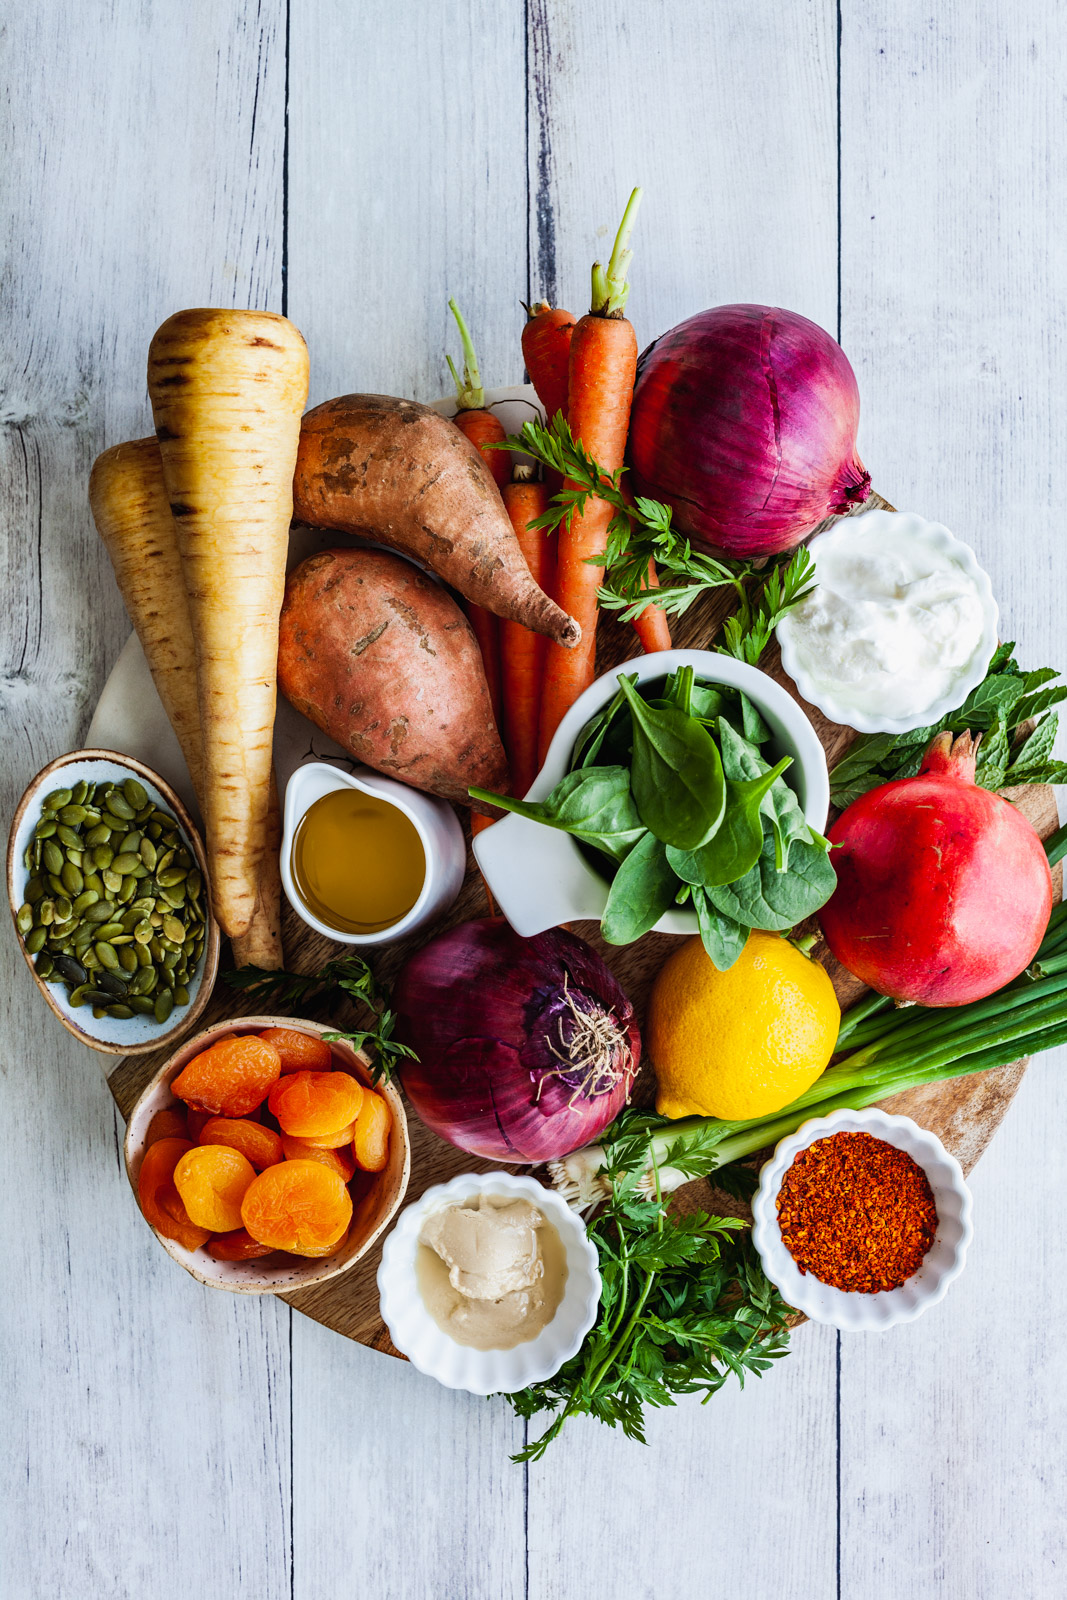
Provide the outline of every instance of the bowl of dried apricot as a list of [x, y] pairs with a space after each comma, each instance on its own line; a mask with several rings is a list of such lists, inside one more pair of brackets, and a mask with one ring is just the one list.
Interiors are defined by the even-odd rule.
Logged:
[[127, 1172], [144, 1217], [167, 1252], [202, 1283], [240, 1293], [280, 1293], [319, 1283], [343, 1273], [370, 1249], [396, 1214], [409, 1183], [410, 1155], [405, 1114], [399, 1094], [388, 1082], [373, 1083], [369, 1060], [349, 1043], [325, 1039], [328, 1028], [309, 1021], [276, 1017], [246, 1017], [220, 1022], [182, 1045], [148, 1084], [131, 1113], [124, 1144]]

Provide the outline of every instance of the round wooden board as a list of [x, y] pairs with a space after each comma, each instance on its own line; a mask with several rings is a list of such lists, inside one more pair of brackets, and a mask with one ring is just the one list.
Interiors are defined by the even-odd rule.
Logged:
[[[968, 1172], [981, 1155], [1000, 1122], [1023, 1076], [1025, 1060], [993, 1071], [906, 1092], [883, 1103], [887, 1109], [907, 1115], [937, 1134]], [[295, 1308], [349, 1338], [392, 1355], [398, 1355], [379, 1316], [376, 1276], [381, 1245], [345, 1275], [320, 1286], [282, 1296]], [[673, 935], [650, 934], [633, 946], [622, 948], [604, 945], [596, 923], [576, 923], [573, 930], [597, 948], [631, 997], [641, 1023], [652, 979], [676, 941]], [[411, 1179], [405, 1204], [416, 1200], [427, 1188], [464, 1172], [491, 1170], [494, 1164], [473, 1159], [437, 1138], [410, 1113]], [[450, 913], [433, 930], [424, 930], [374, 955], [375, 972], [388, 984], [408, 954], [445, 927], [489, 913], [483, 881], [469, 856], [466, 883]], [[309, 973], [346, 949], [310, 931], [286, 904], [282, 923], [287, 969]], [[732, 607], [729, 593], [707, 595], [671, 626], [678, 647], [707, 647]], [[122, 1115], [127, 1116], [142, 1089], [171, 1051], [125, 1058], [107, 1079]], [[641, 652], [634, 631], [603, 615], [598, 632], [598, 669], [604, 672]], [[1043, 785], [1008, 791], [1044, 838], [1059, 825], [1054, 792]], [[223, 1017], [254, 1013], [262, 1007], [220, 982], [199, 1024], [203, 1028]], [[686, 1208], [707, 1205], [721, 1213], [748, 1216], [744, 1205], [701, 1182], [678, 1191], [677, 1202]], [[818, 732], [832, 766], [855, 736], [854, 731], [828, 722], [815, 708], [800, 700]], [[827, 964], [843, 1007], [855, 1002], [864, 986], [836, 964], [820, 944], [815, 953]], [[783, 672], [774, 645], [760, 664], [800, 701], [792, 683]], [[654, 1083], [646, 1063], [637, 1080], [635, 1098], [648, 1101]], [[334, 1009], [329, 1018], [342, 1028], [355, 1022]], [[862, 509], [891, 505], [876, 495]]]

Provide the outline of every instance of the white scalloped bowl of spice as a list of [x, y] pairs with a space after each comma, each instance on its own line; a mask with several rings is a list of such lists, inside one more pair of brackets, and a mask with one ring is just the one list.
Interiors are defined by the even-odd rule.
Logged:
[[[596, 1319], [601, 1293], [599, 1259], [580, 1216], [555, 1193], [529, 1177], [497, 1172], [460, 1175], [446, 1184], [433, 1186], [403, 1212], [386, 1240], [377, 1276], [381, 1314], [395, 1346], [421, 1371], [447, 1387], [481, 1395], [512, 1393], [550, 1377], [577, 1352]], [[480, 1349], [453, 1339], [435, 1320], [423, 1295], [418, 1267], [422, 1230], [428, 1219], [450, 1207], [466, 1206], [484, 1196], [502, 1203], [525, 1199], [538, 1209], [559, 1240], [566, 1264], [561, 1296], [553, 1315], [534, 1337], [505, 1348]]]
[[[789, 1305], [813, 1320], [847, 1331], [884, 1331], [898, 1324], [912, 1321], [943, 1298], [963, 1269], [973, 1233], [972, 1199], [960, 1165], [936, 1136], [906, 1117], [890, 1115], [874, 1107], [861, 1110], [843, 1110], [804, 1123], [796, 1133], [780, 1142], [761, 1171], [758, 1189], [753, 1199], [753, 1241], [766, 1274]], [[842, 1133], [863, 1133], [905, 1152], [925, 1173], [938, 1217], [933, 1239], [917, 1270], [896, 1288], [870, 1293], [839, 1289], [800, 1269], [782, 1235], [777, 1203], [782, 1185], [797, 1156], [818, 1142]], [[856, 1192], [857, 1205], [862, 1203], [862, 1193]]]
[[944, 526], [911, 513], [877, 509], [840, 520], [808, 545], [815, 564], [815, 586], [809, 596], [782, 618], [776, 629], [783, 665], [802, 697], [834, 722], [863, 732], [900, 734], [937, 722], [957, 708], [984, 679], [998, 639], [998, 610], [990, 582], [971, 549]]

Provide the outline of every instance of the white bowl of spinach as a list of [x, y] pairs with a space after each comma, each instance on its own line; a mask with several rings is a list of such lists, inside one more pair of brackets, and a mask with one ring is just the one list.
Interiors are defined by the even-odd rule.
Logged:
[[601, 677], [577, 700], [558, 729], [541, 772], [522, 801], [473, 789], [473, 795], [512, 814], [476, 837], [474, 849], [486, 882], [513, 928], [526, 938], [568, 919], [595, 918], [609, 943], [629, 944], [650, 930], [701, 936], [712, 960], [723, 970], [738, 957], [751, 927], [785, 932], [826, 903], [836, 883], [823, 835], [830, 797], [825, 756], [808, 718], [785, 690], [756, 668], [712, 651], [668, 651], [639, 658]]

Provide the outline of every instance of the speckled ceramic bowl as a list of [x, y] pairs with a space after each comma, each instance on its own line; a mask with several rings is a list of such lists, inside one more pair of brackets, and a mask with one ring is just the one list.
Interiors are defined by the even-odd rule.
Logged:
[[[381, 1313], [394, 1343], [418, 1369], [446, 1386], [476, 1394], [511, 1393], [552, 1376], [579, 1348], [596, 1319], [601, 1290], [597, 1251], [587, 1236], [582, 1218], [557, 1195], [532, 1178], [502, 1173], [459, 1175], [447, 1184], [434, 1186], [403, 1212], [385, 1244], [377, 1278], [381, 1301]], [[428, 1215], [447, 1206], [471, 1200], [482, 1194], [531, 1201], [557, 1230], [565, 1248], [568, 1274], [563, 1299], [554, 1316], [536, 1338], [510, 1348], [482, 1351], [456, 1343], [433, 1320], [422, 1299], [416, 1280], [416, 1254], [421, 1227]]]
[[206, 927], [204, 951], [198, 971], [189, 987], [189, 1004], [175, 1008], [164, 1026], [150, 1016], [94, 1018], [90, 1005], [71, 1007], [65, 985], [40, 979], [16, 926], [15, 933], [31, 974], [47, 1004], [70, 1033], [95, 1051], [120, 1056], [148, 1053], [179, 1039], [198, 1020], [212, 992], [218, 968], [220, 932], [211, 910], [208, 869], [203, 843], [180, 799], [160, 775], [133, 758], [103, 749], [82, 749], [57, 758], [41, 770], [27, 788], [16, 811], [9, 836], [7, 866], [9, 900], [13, 920], [22, 904], [28, 875], [22, 858], [40, 818], [41, 802], [51, 791], [85, 780], [94, 783], [135, 778], [145, 787], [154, 803], [174, 814], [190, 846], [205, 884]]
[[[393, 1118], [388, 1163], [356, 1201], [347, 1241], [339, 1254], [325, 1259], [301, 1258], [280, 1253], [256, 1260], [232, 1262], [216, 1261], [202, 1249], [191, 1251], [151, 1229], [166, 1252], [202, 1284], [244, 1294], [281, 1293], [321, 1283], [341, 1275], [365, 1255], [394, 1217], [406, 1191], [410, 1173], [410, 1153], [406, 1118], [400, 1094], [391, 1084], [379, 1083], [373, 1087], [387, 1100]], [[152, 1079], [135, 1104], [128, 1123], [124, 1147], [127, 1174], [135, 1195], [149, 1124], [157, 1111], [180, 1106], [170, 1087], [189, 1060], [224, 1035], [257, 1032], [270, 1027], [288, 1027], [319, 1037], [332, 1030], [326, 1025], [291, 1017], [253, 1016], [220, 1021], [181, 1046]], [[336, 1064], [370, 1086], [370, 1064], [366, 1057], [344, 1041], [331, 1042]]]
[[[842, 1111], [806, 1122], [795, 1134], [781, 1141], [761, 1172], [758, 1190], [753, 1200], [753, 1239], [765, 1272], [790, 1305], [813, 1320], [847, 1331], [884, 1331], [897, 1324], [912, 1321], [943, 1298], [951, 1283], [961, 1274], [973, 1233], [971, 1196], [959, 1164], [935, 1136], [906, 1117], [890, 1115], [875, 1108]], [[897, 1289], [870, 1294], [842, 1291], [820, 1281], [812, 1273], [802, 1274], [783, 1240], [778, 1222], [776, 1203], [781, 1184], [796, 1155], [811, 1144], [840, 1132], [865, 1132], [908, 1153], [926, 1173], [939, 1217], [934, 1240], [918, 1271]]]

